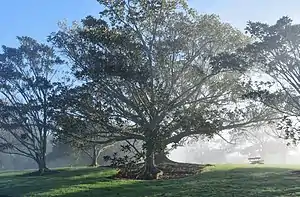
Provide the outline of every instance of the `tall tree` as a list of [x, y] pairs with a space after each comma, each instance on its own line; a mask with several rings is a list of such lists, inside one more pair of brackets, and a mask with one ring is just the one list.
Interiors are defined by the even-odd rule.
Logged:
[[[188, 7], [185, 1], [179, 0], [175, 1], [160, 0], [122, 1], [98, 1], [104, 8], [99, 19], [89, 16], [79, 25], [75, 25], [72, 29], [65, 28], [50, 37], [51, 41], [65, 53], [73, 63], [73, 67], [77, 77], [88, 81], [85, 85], [94, 88], [91, 97], [96, 98], [99, 103], [105, 104], [108, 111], [109, 121], [101, 122], [109, 130], [105, 130], [104, 135], [106, 142], [110, 141], [136, 139], [144, 141], [145, 159], [145, 167], [142, 174], [144, 178], [150, 178], [154, 167], [154, 153], [163, 151], [167, 145], [172, 143], [176, 144], [190, 136], [206, 135], [210, 137], [224, 130], [248, 125], [268, 119], [268, 112], [263, 109], [258, 109], [250, 103], [242, 105], [238, 104], [239, 96], [243, 91], [238, 82], [242, 74], [234, 70], [241, 71], [238, 65], [230, 71], [222, 69], [217, 66], [212, 67], [209, 63], [214, 60], [211, 57], [222, 51], [229, 51], [244, 45], [249, 40], [243, 34], [229, 25], [221, 22], [216, 15], [200, 15]], [[103, 115], [103, 110], [99, 110], [94, 112]]]
[[44, 44], [40, 44], [35, 40], [29, 37], [17, 37], [20, 44], [19, 48], [2, 47], [3, 51], [0, 55], [0, 140], [1, 152], [11, 154], [19, 155], [33, 159], [38, 164], [38, 168], [41, 173], [47, 169], [45, 157], [46, 153], [47, 137], [53, 128], [53, 124], [50, 117], [52, 112], [49, 98], [58, 92], [60, 84], [55, 81], [55, 67], [61, 64], [62, 60], [57, 56], [52, 48]]

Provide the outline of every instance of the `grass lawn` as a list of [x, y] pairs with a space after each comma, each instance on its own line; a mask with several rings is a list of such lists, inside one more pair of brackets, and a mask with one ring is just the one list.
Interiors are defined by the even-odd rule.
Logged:
[[263, 197], [272, 196], [300, 196], [300, 174], [291, 174], [290, 170], [300, 169], [300, 167], [286, 166], [267, 166], [263, 165], [259, 166], [241, 165], [217, 165], [219, 166], [206, 168], [201, 174], [191, 177], [175, 180], [142, 181], [124, 180], [113, 180], [109, 178], [116, 171], [107, 169], [95, 168], [61, 169], [60, 173], [49, 175], [42, 177], [27, 177], [21, 176], [23, 172], [0, 172], [0, 194], [14, 196], [48, 196], [81, 197], [87, 196], [106, 197], [159, 197], [157, 196], [186, 197], [190, 196], [201, 197], [209, 196], [218, 197], [238, 197], [259, 196]]

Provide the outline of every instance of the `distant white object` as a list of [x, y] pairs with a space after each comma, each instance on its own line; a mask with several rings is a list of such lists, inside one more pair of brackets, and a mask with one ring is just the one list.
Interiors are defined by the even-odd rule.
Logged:
[[248, 160], [250, 163], [251, 164], [264, 164], [264, 160], [259, 156], [257, 157], [249, 157]]

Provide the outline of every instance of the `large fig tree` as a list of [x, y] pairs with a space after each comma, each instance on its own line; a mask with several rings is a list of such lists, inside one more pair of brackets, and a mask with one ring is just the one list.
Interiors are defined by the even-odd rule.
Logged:
[[[244, 92], [239, 83], [243, 70], [239, 65], [235, 64], [228, 69], [221, 69], [219, 64], [211, 65], [212, 57], [220, 52], [233, 50], [244, 45], [249, 40], [243, 34], [229, 25], [221, 22], [216, 15], [200, 15], [188, 7], [185, 1], [179, 0], [174, 1], [160, 0], [134, 0], [106, 1], [98, 0], [104, 8], [99, 18], [89, 16], [84, 19], [81, 24], [76, 24], [71, 28], [66, 27], [51, 36], [52, 42], [73, 62], [73, 70], [78, 79], [83, 79], [87, 81], [83, 85], [91, 87], [95, 90], [91, 95], [104, 108], [93, 111], [101, 117], [105, 113], [110, 121], [100, 121], [103, 133], [99, 136], [107, 142], [122, 140], [138, 139], [144, 142], [145, 165], [141, 174], [143, 178], [150, 178], [155, 167], [154, 157], [155, 153], [164, 151], [168, 144], [177, 144], [191, 136], [196, 137], [200, 135], [212, 136], [224, 130], [246, 126], [269, 119], [267, 110], [257, 108], [251, 102], [240, 104], [240, 95]], [[98, 143], [105, 143], [101, 139]]]

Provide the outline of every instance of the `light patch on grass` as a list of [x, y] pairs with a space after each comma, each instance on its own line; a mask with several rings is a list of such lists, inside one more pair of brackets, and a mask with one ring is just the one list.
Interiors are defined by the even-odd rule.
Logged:
[[287, 173], [285, 172], [260, 172], [256, 173], [251, 173], [251, 176], [254, 177], [263, 177], [261, 178], [265, 177], [269, 177], [268, 176], [277, 174], [278, 175], [283, 175]]

